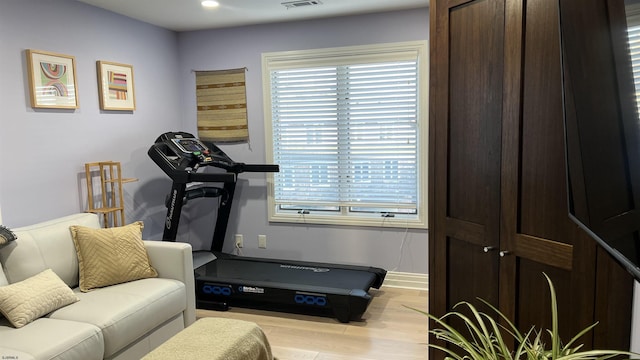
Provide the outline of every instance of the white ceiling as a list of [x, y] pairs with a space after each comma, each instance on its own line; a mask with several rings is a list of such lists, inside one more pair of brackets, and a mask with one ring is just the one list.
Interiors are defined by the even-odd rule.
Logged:
[[220, 7], [213, 9], [205, 9], [200, 5], [201, 0], [76, 0], [148, 23], [175, 31], [186, 31], [208, 29], [255, 24], [290, 21], [380, 12], [409, 9], [426, 8], [430, 0], [319, 0], [320, 5], [303, 6], [288, 8], [281, 4], [292, 0], [218, 0]]

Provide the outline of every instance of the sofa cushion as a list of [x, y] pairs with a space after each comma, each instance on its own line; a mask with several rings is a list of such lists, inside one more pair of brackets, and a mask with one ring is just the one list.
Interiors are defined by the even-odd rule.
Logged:
[[35, 359], [31, 354], [5, 346], [0, 345], [0, 354], [7, 354], [2, 356], [6, 358], [7, 359], [31, 360], [35, 360]]
[[139, 221], [126, 226], [101, 229], [97, 229], [81, 226], [70, 226], [72, 238], [76, 248], [79, 266], [79, 282], [81, 291], [85, 292], [93, 289], [126, 282], [146, 278], [154, 277], [158, 275], [155, 269], [151, 266], [142, 238], [143, 223]]
[[1, 354], [8, 359], [12, 356], [17, 356], [10, 359], [30, 359], [24, 354], [28, 354], [35, 359], [74, 359], [93, 360], [103, 359], [104, 354], [103, 350], [104, 344], [102, 335], [99, 328], [90, 324], [70, 321], [45, 318], [39, 318], [25, 326], [17, 329], [10, 325], [6, 319], [0, 319], [0, 339], [2, 339]]
[[96, 228], [100, 227], [99, 219], [96, 214], [80, 213], [59, 218], [23, 227], [13, 229], [17, 239], [0, 248], [0, 259], [8, 284], [24, 280], [49, 268], [53, 270], [66, 284], [74, 289], [78, 284], [78, 265], [76, 253], [69, 229], [70, 225], [79, 225]]
[[74, 289], [80, 301], [55, 311], [48, 316], [53, 319], [63, 319], [93, 324], [102, 330], [105, 346], [104, 357], [110, 357], [137, 339], [181, 313], [186, 309], [186, 289], [184, 283], [177, 280], [158, 278], [149, 278], [96, 289], [89, 292], [82, 292], [78, 289]]
[[42, 316], [62, 307], [80, 300], [74, 293], [51, 269], [47, 269], [39, 274], [19, 282], [0, 287], [0, 312], [17, 328], [23, 327], [30, 322]]

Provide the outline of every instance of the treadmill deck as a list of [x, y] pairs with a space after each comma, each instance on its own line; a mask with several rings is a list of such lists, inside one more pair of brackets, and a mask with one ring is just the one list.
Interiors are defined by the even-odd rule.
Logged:
[[380, 288], [387, 271], [377, 268], [346, 265], [341, 265], [245, 257], [216, 253], [216, 259], [195, 269], [196, 293], [199, 308], [208, 308], [217, 309], [228, 306], [237, 306], [298, 313], [310, 313], [316, 315], [336, 317], [341, 322], [360, 319], [371, 299], [368, 291], [370, 287]]

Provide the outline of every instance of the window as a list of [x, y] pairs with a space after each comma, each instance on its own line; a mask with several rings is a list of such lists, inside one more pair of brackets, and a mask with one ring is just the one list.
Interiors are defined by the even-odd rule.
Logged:
[[280, 172], [269, 175], [269, 221], [426, 228], [427, 98], [427, 48], [426, 41], [390, 44], [263, 54], [263, 78], [265, 105], [267, 160], [280, 166]]

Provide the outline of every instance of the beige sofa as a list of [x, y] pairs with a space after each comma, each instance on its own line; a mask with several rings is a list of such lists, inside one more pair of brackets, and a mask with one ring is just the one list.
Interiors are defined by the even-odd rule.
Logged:
[[0, 274], [0, 286], [21, 282], [47, 269], [52, 269], [55, 274], [71, 288], [79, 300], [38, 318], [17, 329], [5, 318], [0, 315], [0, 358], [25, 360], [30, 359], [139, 359], [168, 339], [195, 321], [195, 297], [191, 245], [184, 243], [153, 241], [144, 241], [150, 264], [157, 271], [158, 276], [100, 288], [87, 292], [82, 292], [78, 289], [79, 279], [78, 258], [69, 226], [78, 225], [93, 228], [100, 228], [98, 217], [94, 214], [80, 213], [24, 227], [12, 229], [18, 238], [0, 248], [0, 260], [2, 267]]

